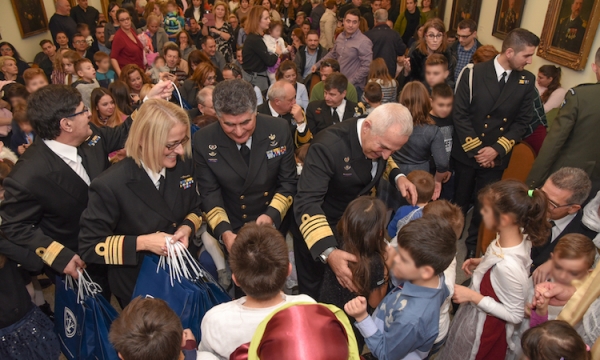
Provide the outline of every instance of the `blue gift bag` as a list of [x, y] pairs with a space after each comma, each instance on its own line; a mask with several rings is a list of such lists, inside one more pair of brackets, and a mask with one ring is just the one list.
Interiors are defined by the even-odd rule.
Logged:
[[62, 352], [69, 360], [79, 359], [79, 350], [82, 339], [82, 330], [85, 319], [85, 312], [83, 307], [78, 302], [77, 294], [72, 286], [67, 286], [61, 277], [57, 276], [55, 284], [55, 330], [59, 338]]

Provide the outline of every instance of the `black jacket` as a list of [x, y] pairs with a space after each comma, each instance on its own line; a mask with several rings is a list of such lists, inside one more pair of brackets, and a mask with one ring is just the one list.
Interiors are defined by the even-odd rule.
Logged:
[[395, 77], [397, 66], [397, 56], [404, 56], [407, 48], [399, 34], [386, 24], [378, 24], [370, 30], [364, 33], [373, 43], [373, 60], [380, 57], [383, 58], [388, 68], [389, 73], [393, 77]]
[[[425, 81], [425, 62], [428, 56], [427, 54], [424, 54], [416, 47], [410, 50], [408, 55], [410, 59], [411, 69], [410, 74], [406, 78], [406, 82], [415, 81], [415, 80], [423, 82]], [[455, 81], [454, 76], [456, 65], [456, 59], [451, 53], [449, 49], [445, 49], [447, 50], [442, 54], [448, 59], [448, 67], [449, 73], [447, 83], [454, 89]]]
[[[298, 77], [300, 82], [306, 83], [306, 79], [302, 79], [305, 69], [306, 59], [306, 46], [302, 45], [299, 49], [294, 59], [294, 63], [295, 62], [298, 69]], [[320, 45], [318, 45], [316, 63], [321, 59], [329, 52]], [[309, 76], [306, 78], [310, 78], [310, 74]]]

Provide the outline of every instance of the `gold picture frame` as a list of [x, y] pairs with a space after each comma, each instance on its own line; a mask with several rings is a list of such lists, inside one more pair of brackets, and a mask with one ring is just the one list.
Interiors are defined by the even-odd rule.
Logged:
[[48, 31], [48, 21], [44, 5], [43, 0], [11, 0], [11, 2], [15, 15], [22, 39], [25, 38]]
[[537, 53], [538, 56], [563, 66], [579, 71], [585, 68], [600, 19], [600, 0], [550, 0], [549, 7], [544, 24]]

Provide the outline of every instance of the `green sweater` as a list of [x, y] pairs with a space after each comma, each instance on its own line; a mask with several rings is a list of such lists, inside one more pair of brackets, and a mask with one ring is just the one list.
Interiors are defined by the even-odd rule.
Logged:
[[[402, 12], [398, 17], [394, 25], [394, 30], [398, 32], [401, 36], [403, 36], [407, 26], [407, 20], [405, 16], [405, 12]], [[427, 20], [427, 15], [422, 12], [420, 12], [420, 25], [424, 25]]]
[[[315, 85], [311, 91], [310, 96], [310, 102], [324, 100], [324, 85], [323, 81], [321, 81]], [[358, 103], [356, 88], [349, 82], [348, 82], [346, 98], [347, 99], [356, 103]]]

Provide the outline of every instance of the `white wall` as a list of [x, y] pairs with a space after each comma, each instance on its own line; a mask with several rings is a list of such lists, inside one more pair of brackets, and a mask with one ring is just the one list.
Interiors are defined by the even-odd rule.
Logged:
[[[600, 26], [596, 33], [586, 66], [583, 71], [576, 71], [562, 66], [562, 86], [566, 88], [570, 88], [582, 83], [597, 83], [596, 77], [591, 68], [595, 53], [600, 45]], [[492, 36], [492, 31], [497, 4], [497, 0], [483, 0], [478, 25], [478, 39], [484, 44], [494, 45], [499, 51], [501, 48], [502, 40]], [[528, 29], [539, 36], [541, 33], [549, 4], [549, 0], [526, 0], [521, 27]], [[548, 64], [557, 65], [535, 55], [532, 63], [526, 69], [537, 75], [537, 70], [540, 66]], [[452, 0], [449, 0], [446, 6], [445, 23], [449, 24], [450, 16], [453, 4]]]
[[[39, 42], [44, 39], [51, 39], [50, 31], [23, 39], [20, 33], [14, 11], [10, 0], [0, 0], [0, 33], [2, 37], [2, 41], [7, 41], [14, 45], [26, 62], [31, 62], [37, 53], [42, 50], [39, 46]], [[44, 5], [48, 21], [55, 12], [54, 0], [43, 0]], [[89, 0], [89, 5], [94, 7], [102, 13], [100, 0]], [[21, 0], [12, 0], [16, 2]]]

